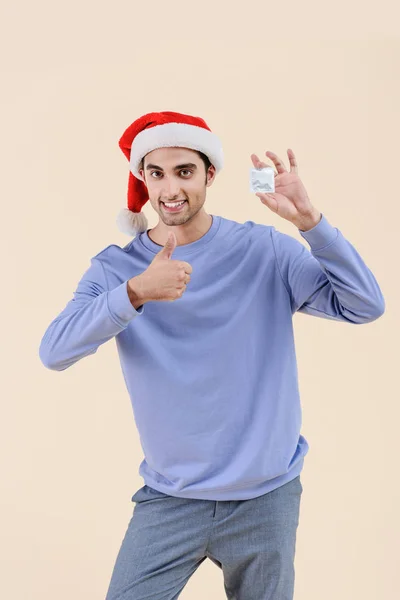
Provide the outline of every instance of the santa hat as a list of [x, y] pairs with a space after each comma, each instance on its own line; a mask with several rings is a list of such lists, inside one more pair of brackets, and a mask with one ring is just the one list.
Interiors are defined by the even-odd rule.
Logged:
[[119, 141], [119, 146], [129, 161], [130, 169], [128, 182], [127, 207], [121, 210], [117, 218], [117, 225], [120, 231], [131, 236], [147, 230], [148, 223], [145, 214], [140, 210], [148, 200], [148, 190], [139, 172], [140, 163], [143, 157], [154, 149], [165, 147], [182, 147], [200, 151], [206, 155], [214, 166], [217, 174], [223, 167], [223, 154], [220, 140], [210, 129], [203, 119], [181, 113], [164, 111], [145, 114], [132, 123], [125, 131]]

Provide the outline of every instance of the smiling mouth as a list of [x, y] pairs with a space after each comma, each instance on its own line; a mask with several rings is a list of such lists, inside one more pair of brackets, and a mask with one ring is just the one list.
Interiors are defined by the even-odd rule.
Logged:
[[[174, 204], [183, 202], [187, 201], [186, 199], [182, 199], [180, 200], [175, 201], [171, 202], [168, 202], [168, 204]], [[165, 202], [163, 201], [159, 201], [163, 204], [165, 204]]]
[[180, 202], [177, 204], [173, 204], [170, 206], [168, 206], [165, 202], [161, 201], [160, 201], [164, 208], [167, 212], [178, 212], [187, 202], [187, 200], [185, 199], [177, 202]]

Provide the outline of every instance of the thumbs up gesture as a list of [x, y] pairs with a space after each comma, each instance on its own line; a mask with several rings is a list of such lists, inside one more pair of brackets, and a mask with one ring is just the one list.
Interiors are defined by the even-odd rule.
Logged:
[[188, 262], [172, 259], [172, 255], [177, 243], [176, 237], [174, 233], [170, 231], [165, 245], [162, 249], [154, 258], [147, 269], [140, 274], [129, 280], [128, 285], [128, 293], [135, 308], [149, 301], [173, 301], [181, 297], [186, 289], [186, 285], [190, 280], [190, 275], [192, 268]]

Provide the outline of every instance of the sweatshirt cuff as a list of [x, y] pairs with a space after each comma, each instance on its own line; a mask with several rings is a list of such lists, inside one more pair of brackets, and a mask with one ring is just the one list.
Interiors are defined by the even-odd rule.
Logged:
[[128, 279], [110, 291], [107, 292], [108, 296], [108, 307], [111, 317], [122, 326], [126, 326], [133, 318], [143, 313], [144, 309], [144, 305], [141, 305], [136, 311], [129, 298], [127, 288]]
[[298, 230], [300, 234], [310, 245], [312, 250], [316, 251], [326, 246], [335, 241], [338, 235], [338, 231], [337, 228], [333, 227], [326, 218], [322, 212], [321, 220], [312, 229], [305, 231]]

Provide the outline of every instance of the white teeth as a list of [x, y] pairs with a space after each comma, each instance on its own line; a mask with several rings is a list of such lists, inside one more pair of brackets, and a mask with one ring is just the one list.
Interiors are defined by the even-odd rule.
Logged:
[[182, 202], [172, 203], [163, 203], [168, 207], [176, 207], [181, 205], [186, 201], [180, 201]]

